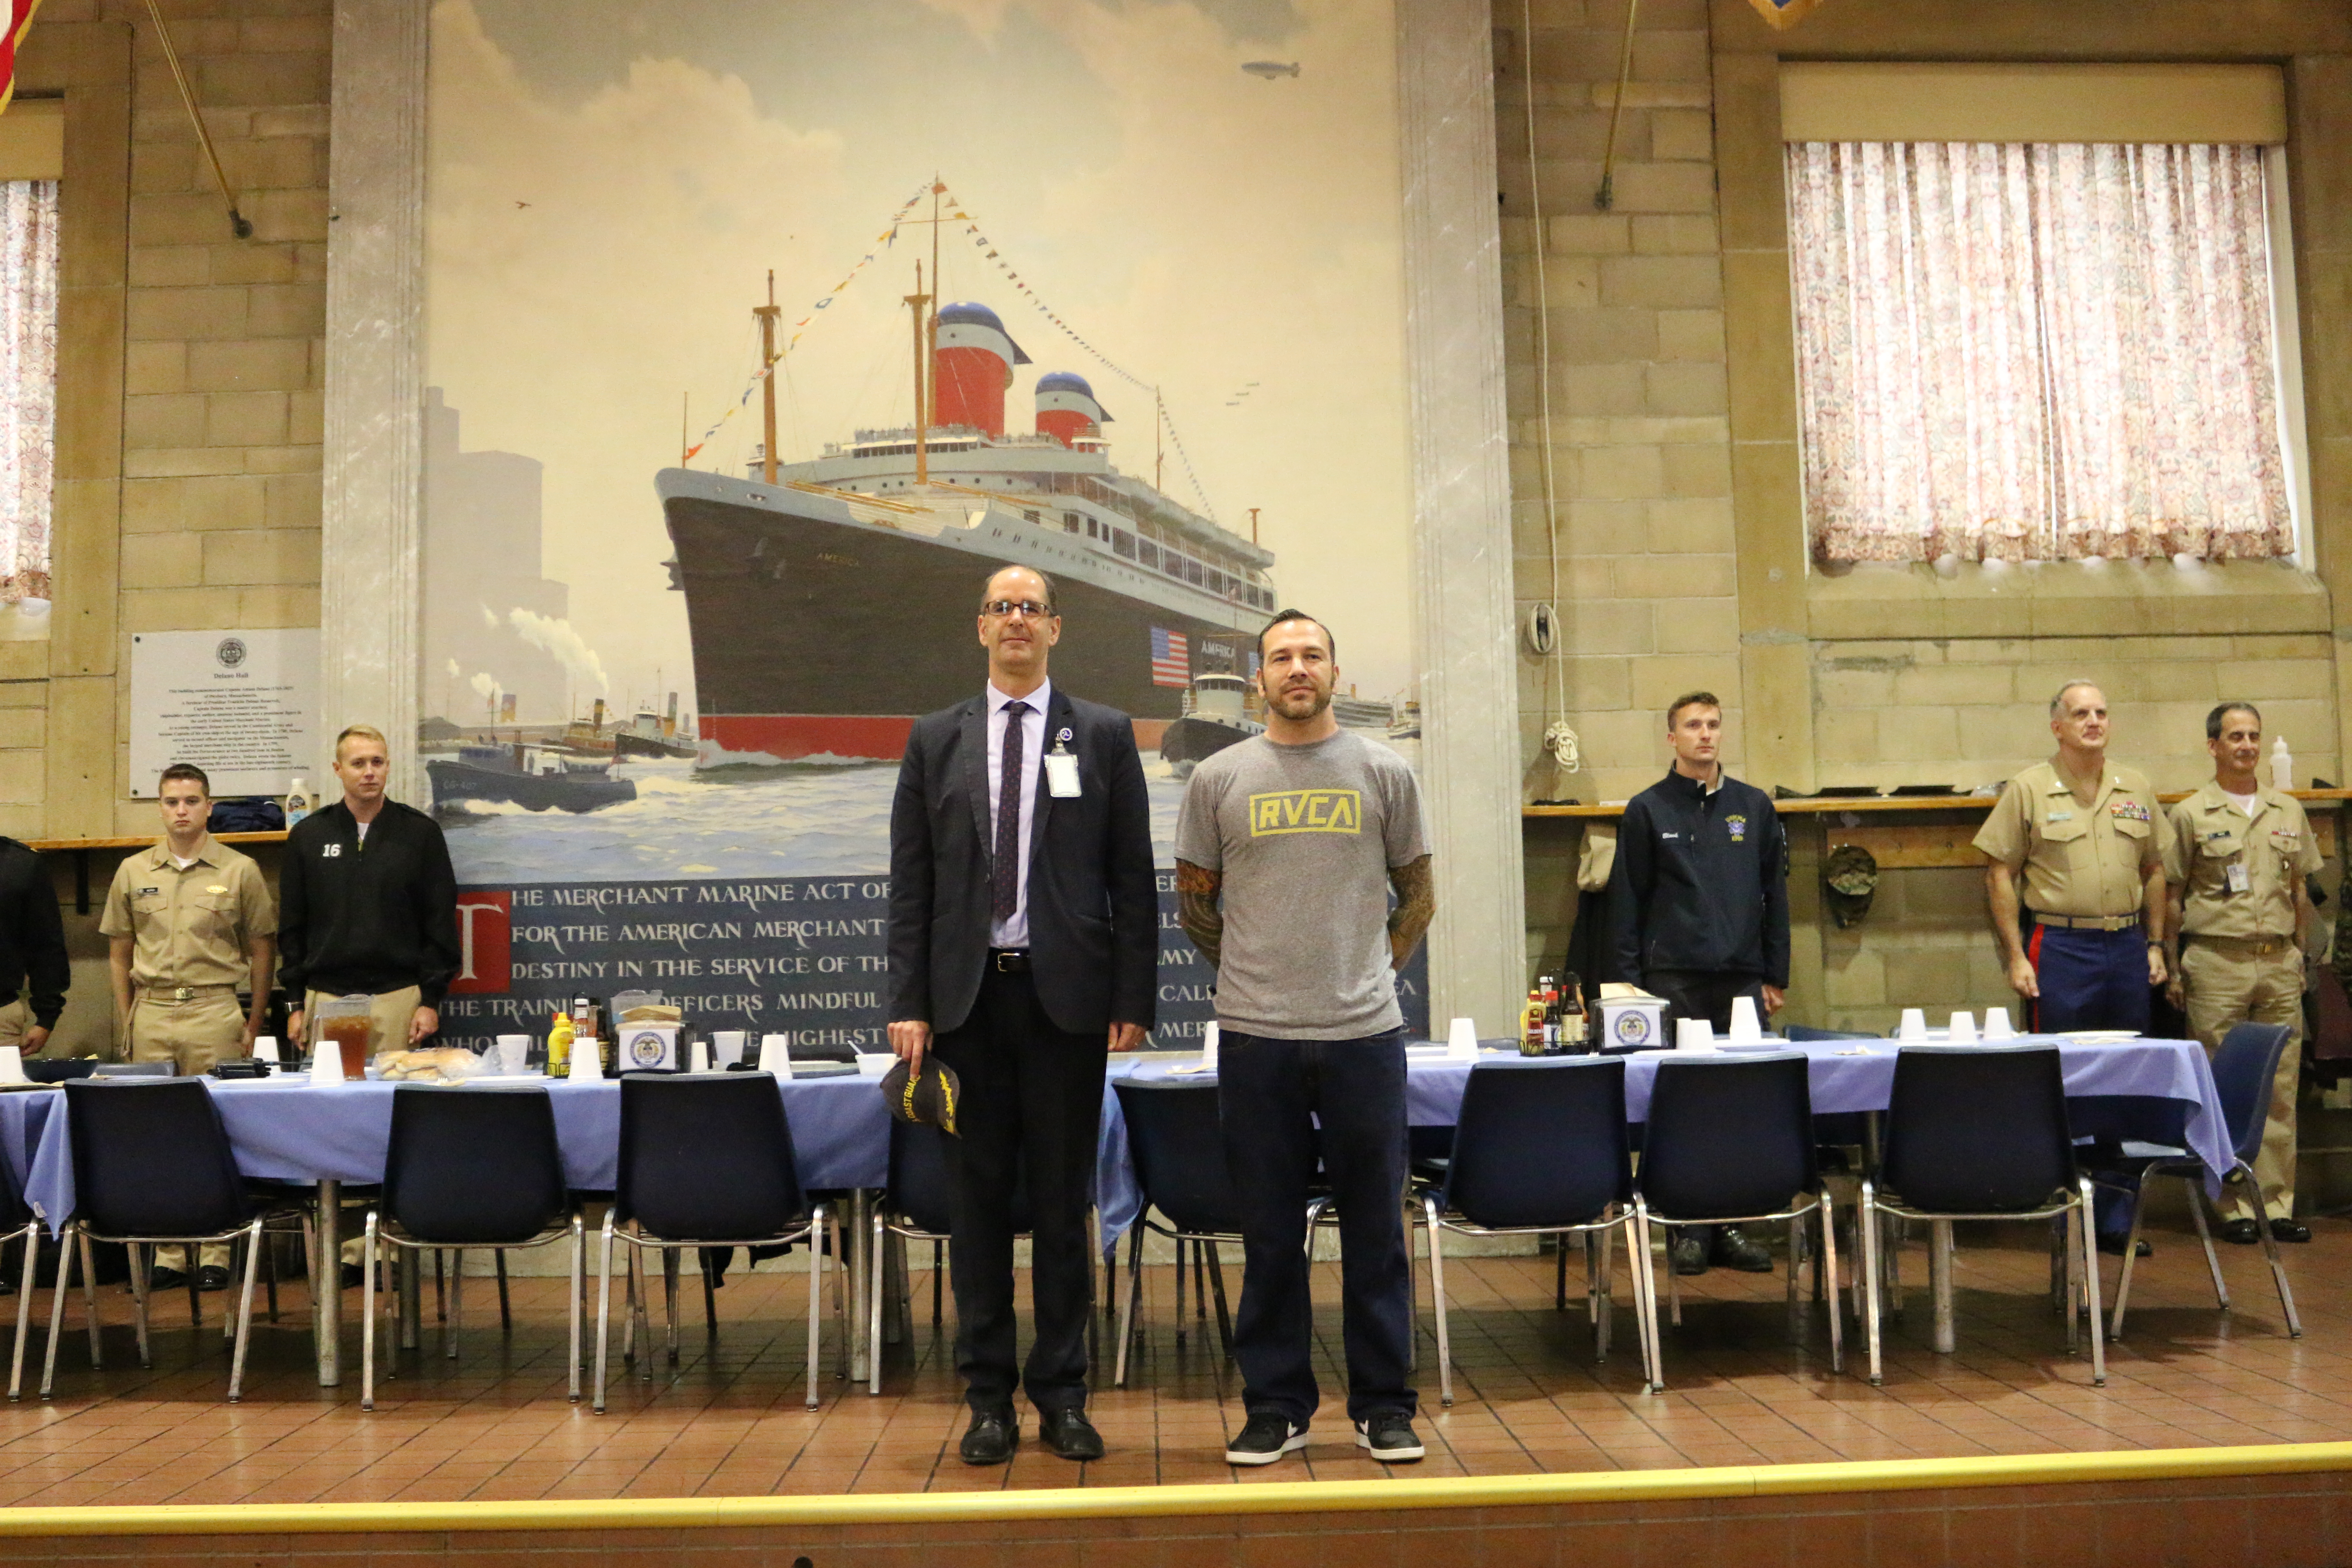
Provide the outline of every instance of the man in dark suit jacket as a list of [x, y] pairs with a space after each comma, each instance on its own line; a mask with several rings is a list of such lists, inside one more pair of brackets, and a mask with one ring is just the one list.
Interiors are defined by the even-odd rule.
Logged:
[[[1041, 1438], [1065, 1458], [1099, 1458], [1103, 1444], [1084, 1413], [1093, 1268], [1087, 1221], [1108, 1051], [1136, 1049], [1153, 1021], [1157, 978], [1157, 901], [1145, 782], [1129, 717], [1052, 688], [1047, 658], [1061, 631], [1050, 579], [1028, 568], [1006, 567], [987, 580], [977, 629], [990, 666], [983, 694], [919, 720], [905, 751], [891, 817], [890, 1039], [896, 1054], [918, 1066], [932, 1052], [961, 1079], [960, 1137], [948, 1139], [958, 1361], [973, 1415], [960, 1453], [971, 1464], [1004, 1463], [1019, 1440], [1012, 1396], [1018, 1381], [1039, 1413]], [[1013, 1194], [1024, 1169], [1032, 1219], [1034, 1341], [1016, 1381]]]

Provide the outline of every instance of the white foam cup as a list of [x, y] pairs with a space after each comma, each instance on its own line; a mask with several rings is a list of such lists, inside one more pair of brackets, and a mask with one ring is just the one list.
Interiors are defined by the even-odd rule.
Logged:
[[341, 1047], [339, 1042], [325, 1038], [313, 1050], [310, 1081], [315, 1086], [339, 1085], [345, 1081]]
[[280, 1060], [278, 1039], [273, 1036], [257, 1036], [253, 1043], [252, 1055], [255, 1059], [275, 1063]]
[[601, 1045], [593, 1037], [579, 1037], [572, 1042], [567, 1076], [570, 1081], [601, 1081], [603, 1077]]
[[1213, 1071], [1218, 1062], [1220, 1032], [1218, 1024], [1213, 1020], [1204, 1025], [1202, 1037], [1202, 1068]]
[[1706, 1018], [1681, 1018], [1676, 1021], [1676, 1047], [1681, 1050], [1698, 1052], [1713, 1051], [1716, 1047], [1711, 1024]]
[[710, 1049], [709, 1043], [702, 1038], [696, 1038], [690, 1043], [689, 1073], [703, 1074], [711, 1071]]
[[1898, 1039], [1916, 1041], [1924, 1041], [1927, 1036], [1924, 1009], [1912, 1006], [1902, 1011], [1897, 1035]]
[[1998, 1006], [1986, 1009], [1982, 1036], [1988, 1041], [2012, 1039], [2015, 1036], [2006, 1007]]
[[757, 1060], [759, 1070], [774, 1073], [780, 1079], [789, 1079], [792, 1075], [787, 1036], [781, 1033], [762, 1034]]
[[1957, 1045], [1971, 1045], [1977, 1043], [1978, 1037], [1973, 1015], [1966, 1010], [1951, 1014], [1948, 1028], [1948, 1042]]
[[1451, 1021], [1448, 1038], [1448, 1057], [1456, 1059], [1475, 1059], [1478, 1051], [1476, 1026], [1473, 1018], [1456, 1017]]
[[1762, 1037], [1762, 1029], [1754, 999], [1744, 995], [1733, 998], [1731, 1012], [1728, 1038], [1739, 1042], [1759, 1041]]
[[24, 1083], [29, 1081], [24, 1070], [20, 1048], [16, 1046], [0, 1046], [0, 1083]]
[[495, 1041], [497, 1065], [496, 1070], [504, 1075], [519, 1075], [525, 1070], [531, 1038], [529, 1035], [507, 1034], [496, 1037]]
[[748, 1037], [745, 1031], [713, 1031], [711, 1038], [717, 1066], [722, 1068], [732, 1066], [743, 1059]]

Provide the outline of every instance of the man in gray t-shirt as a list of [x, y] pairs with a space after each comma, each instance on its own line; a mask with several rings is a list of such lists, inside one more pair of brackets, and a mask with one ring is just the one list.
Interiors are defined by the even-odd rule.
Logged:
[[1284, 610], [1260, 637], [1266, 730], [1202, 761], [1191, 780], [1176, 829], [1181, 921], [1217, 975], [1220, 1117], [1244, 1236], [1245, 1272], [1234, 1346], [1244, 1377], [1245, 1427], [1227, 1447], [1229, 1463], [1262, 1466], [1302, 1447], [1319, 1396], [1313, 1372], [1305, 1221], [1307, 1183], [1319, 1151], [1340, 1223], [1349, 1407], [1358, 1444], [1387, 1462], [1423, 1457], [1412, 1426], [1417, 1397], [1407, 1381], [1412, 1331], [1409, 1265], [1399, 1200], [1405, 1178], [1404, 1041], [1392, 976], [1420, 942], [1434, 906], [1415, 776], [1395, 752], [1339, 728], [1329, 704], [1338, 676], [1328, 631], [1309, 616]]

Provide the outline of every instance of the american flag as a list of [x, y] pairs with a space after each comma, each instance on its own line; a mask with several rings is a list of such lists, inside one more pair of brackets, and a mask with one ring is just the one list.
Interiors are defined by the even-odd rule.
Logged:
[[33, 13], [39, 0], [11, 0], [5, 8], [6, 18], [5, 34], [0, 34], [0, 110], [4, 110], [13, 100], [15, 89], [15, 55], [31, 24]]
[[1184, 635], [1155, 626], [1150, 630], [1152, 683], [1158, 687], [1185, 688], [1190, 685], [1189, 653], [1187, 639]]

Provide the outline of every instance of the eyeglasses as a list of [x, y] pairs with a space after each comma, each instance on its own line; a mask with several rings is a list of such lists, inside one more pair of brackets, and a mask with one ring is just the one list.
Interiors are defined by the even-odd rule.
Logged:
[[1005, 618], [1018, 613], [1031, 619], [1043, 619], [1054, 613], [1050, 605], [1031, 600], [1009, 600], [1001, 598], [984, 602], [982, 606], [982, 613], [993, 618]]

